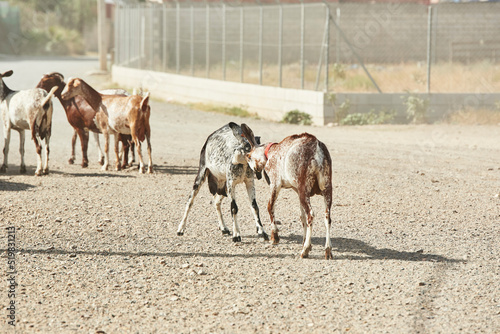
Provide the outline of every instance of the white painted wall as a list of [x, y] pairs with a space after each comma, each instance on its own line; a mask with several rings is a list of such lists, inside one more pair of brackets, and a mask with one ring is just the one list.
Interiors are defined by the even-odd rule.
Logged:
[[324, 105], [324, 92], [263, 86], [257, 85], [191, 77], [160, 72], [149, 71], [117, 66], [112, 67], [112, 80], [120, 85], [133, 88], [140, 87], [151, 92], [154, 97], [167, 101], [190, 102], [199, 102], [220, 105], [242, 106], [250, 112], [258, 114], [262, 118], [279, 122], [288, 111], [296, 109], [311, 114], [314, 125], [324, 125], [332, 121], [333, 115], [333, 108]]

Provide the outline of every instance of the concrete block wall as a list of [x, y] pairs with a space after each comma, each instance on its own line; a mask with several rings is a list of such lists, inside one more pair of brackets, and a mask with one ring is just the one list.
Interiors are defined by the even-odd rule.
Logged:
[[[264, 86], [185, 76], [123, 67], [114, 65], [112, 69], [112, 77], [113, 81], [124, 87], [137, 88], [141, 87], [145, 90], [150, 91], [154, 97], [168, 101], [176, 101], [184, 103], [197, 102], [218, 105], [241, 106], [265, 119], [280, 121], [287, 112], [295, 109], [311, 114], [314, 125], [326, 125], [334, 120], [335, 107], [330, 104], [324, 92]], [[500, 102], [500, 93], [451, 93], [429, 94], [422, 93], [416, 94], [420, 99], [429, 100], [429, 121], [435, 121], [443, 118], [447, 113], [466, 108], [476, 109], [480, 108], [495, 109], [496, 103]], [[336, 98], [336, 106], [340, 105], [348, 99], [351, 106], [349, 113], [366, 113], [372, 111], [393, 110], [397, 111], [397, 121], [404, 122], [406, 118], [406, 108], [404, 101], [408, 94], [400, 93], [337, 93]]]

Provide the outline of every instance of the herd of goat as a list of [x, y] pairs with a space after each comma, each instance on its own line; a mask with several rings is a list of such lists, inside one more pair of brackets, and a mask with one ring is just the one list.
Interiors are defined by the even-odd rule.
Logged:
[[[231, 234], [224, 222], [221, 210], [221, 203], [224, 197], [229, 197], [231, 204], [231, 215], [233, 224], [232, 241], [239, 242], [241, 238], [237, 217], [238, 209], [234, 195], [236, 185], [242, 183], [246, 186], [259, 237], [270, 240], [261, 222], [255, 191], [254, 177], [260, 179], [263, 175], [271, 190], [271, 195], [267, 206], [271, 223], [271, 240], [274, 245], [280, 241], [274, 214], [275, 202], [281, 189], [291, 188], [298, 194], [300, 202], [301, 220], [303, 228], [303, 246], [300, 257], [307, 258], [312, 247], [311, 243], [313, 215], [310, 198], [315, 195], [322, 195], [325, 202], [325, 215], [324, 220], [326, 229], [325, 258], [332, 259], [330, 235], [332, 195], [332, 161], [327, 147], [315, 137], [307, 133], [287, 137], [278, 143], [261, 143], [246, 124], [239, 125], [230, 122], [214, 132], [208, 137], [200, 153], [199, 169], [183, 216], [177, 231], [179, 236], [184, 234], [188, 215], [196, 196], [205, 180], [214, 199], [220, 229], [223, 234]], [[98, 92], [82, 79], [72, 78], [65, 84], [63, 75], [56, 72], [44, 75], [35, 89], [14, 91], [7, 87], [3, 79], [12, 75], [13, 70], [0, 74], [0, 110], [3, 119], [4, 139], [4, 159], [0, 172], [7, 172], [10, 135], [11, 130], [17, 130], [20, 135], [21, 173], [25, 173], [24, 152], [25, 130], [30, 130], [36, 147], [37, 159], [36, 175], [48, 174], [49, 146], [53, 108], [51, 98], [56, 95], [65, 111], [68, 121], [74, 129], [70, 164], [74, 163], [75, 157], [74, 149], [77, 136], [81, 139], [82, 167], [88, 167], [87, 151], [90, 131], [94, 134], [100, 154], [99, 160], [103, 170], [107, 170], [109, 163], [109, 134], [115, 135], [115, 166], [117, 171], [128, 166], [128, 152], [136, 147], [139, 159], [139, 171], [144, 174], [145, 168], [141, 151], [141, 142], [146, 140], [149, 159], [147, 172], [152, 173], [150, 114], [149, 93], [131, 95], [121, 89], [112, 89]], [[105, 141], [103, 155], [99, 144], [98, 133], [103, 134]], [[121, 141], [123, 150], [123, 163], [118, 149]], [[42, 160], [42, 143], [46, 152]]]

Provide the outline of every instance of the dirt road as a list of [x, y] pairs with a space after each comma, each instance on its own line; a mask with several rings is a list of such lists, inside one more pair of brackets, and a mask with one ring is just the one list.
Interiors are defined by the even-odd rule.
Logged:
[[[72, 130], [57, 99], [55, 105], [49, 176], [33, 177], [36, 161], [33, 142], [26, 141], [27, 175], [19, 175], [18, 134], [12, 133], [9, 173], [0, 176], [0, 216], [2, 257], [0, 264], [4, 272], [8, 272], [8, 227], [15, 227], [15, 298], [9, 297], [9, 282], [4, 278], [0, 284], [0, 301], [3, 311], [0, 332], [13, 331], [8, 318], [10, 301], [15, 300], [15, 330], [19, 333], [43, 332], [48, 333], [211, 333], [384, 333], [494, 333], [500, 331], [500, 197], [500, 126], [450, 126], [302, 127], [207, 113], [156, 101], [152, 102], [152, 139], [155, 175], [141, 175], [135, 170], [101, 172], [95, 147], [90, 144], [90, 166], [68, 165]], [[282, 191], [275, 212], [280, 224], [281, 244], [274, 246], [257, 238], [250, 209], [243, 186], [237, 190], [243, 242], [235, 243], [217, 231], [216, 215], [206, 184], [198, 195], [190, 215], [185, 235], [179, 238], [175, 233], [196, 174], [200, 149], [209, 133], [229, 121], [246, 122], [263, 141], [277, 141], [290, 134], [308, 131], [327, 144], [332, 155], [334, 172], [333, 261], [323, 260], [324, 231], [322, 198], [313, 198], [315, 220], [311, 258], [299, 259], [302, 235], [297, 196], [291, 191]], [[257, 182], [258, 203], [265, 228], [269, 232], [269, 218], [266, 211], [268, 189], [264, 181]], [[222, 204], [226, 222], [230, 223], [228, 200]]]

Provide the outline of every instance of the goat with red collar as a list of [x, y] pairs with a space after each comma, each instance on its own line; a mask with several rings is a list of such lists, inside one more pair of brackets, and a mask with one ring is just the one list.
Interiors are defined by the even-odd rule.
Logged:
[[325, 203], [325, 220], [326, 232], [325, 259], [332, 259], [330, 233], [331, 220], [330, 215], [332, 200], [332, 164], [330, 155], [326, 145], [310, 134], [306, 133], [287, 137], [278, 143], [269, 143], [262, 145], [258, 145], [252, 131], [245, 123], [241, 125], [242, 135], [250, 142], [251, 150], [245, 157], [251, 169], [258, 173], [264, 171], [265, 179], [270, 186], [271, 192], [268, 207], [271, 223], [271, 239], [274, 245], [279, 242], [278, 229], [275, 222], [274, 211], [274, 205], [281, 189], [291, 188], [298, 194], [301, 208], [301, 219], [303, 227], [303, 248], [301, 254], [301, 258], [307, 258], [312, 247], [311, 242], [313, 215], [310, 198], [315, 195], [323, 195]]

